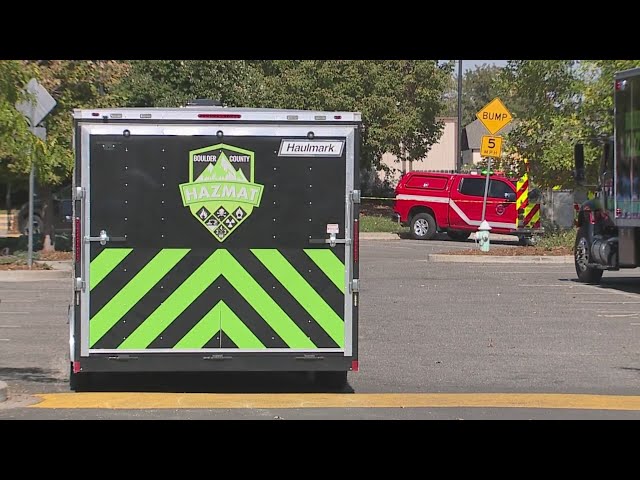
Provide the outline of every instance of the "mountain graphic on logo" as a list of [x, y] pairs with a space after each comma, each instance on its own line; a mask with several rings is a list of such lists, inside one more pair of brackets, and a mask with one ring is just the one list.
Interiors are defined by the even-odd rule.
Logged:
[[215, 165], [211, 162], [195, 181], [198, 182], [233, 181], [242, 182], [248, 182], [241, 169], [235, 170], [233, 166], [224, 153], [221, 153]]

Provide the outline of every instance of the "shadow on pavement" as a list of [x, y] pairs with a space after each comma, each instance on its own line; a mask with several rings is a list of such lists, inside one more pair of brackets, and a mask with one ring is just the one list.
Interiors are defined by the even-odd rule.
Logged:
[[[464, 244], [469, 244], [469, 246], [473, 246], [476, 243], [472, 236], [468, 239], [460, 241], [461, 240], [451, 240], [446, 233], [442, 233], [438, 232], [432, 240], [443, 241], [448, 241], [453, 243]], [[514, 236], [513, 240], [497, 239], [491, 239], [491, 245], [515, 246], [519, 246], [518, 238]], [[403, 239], [412, 240], [416, 242], [429, 242], [429, 240], [416, 240], [412, 238], [411, 233], [407, 232], [398, 233], [399, 238]]]
[[[640, 270], [637, 277], [616, 277], [608, 276], [608, 272], [605, 271], [600, 284], [595, 286], [600, 289], [607, 290], [615, 290], [617, 291], [635, 294], [640, 294]], [[564, 278], [559, 281], [566, 281], [580, 283], [576, 278]]]
[[176, 393], [354, 393], [353, 388], [349, 385], [339, 388], [325, 385], [308, 372], [210, 372], [190, 373], [94, 373], [86, 374], [77, 391], [106, 392], [153, 392]]
[[61, 380], [59, 376], [61, 374], [57, 371], [32, 367], [22, 368], [10, 368], [6, 367], [4, 368], [0, 368], [0, 380], [7, 382], [18, 381], [25, 381], [37, 383], [59, 383]]

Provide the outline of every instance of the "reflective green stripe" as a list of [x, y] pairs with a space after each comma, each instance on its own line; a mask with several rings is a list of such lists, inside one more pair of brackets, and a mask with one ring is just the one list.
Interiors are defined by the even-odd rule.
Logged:
[[344, 348], [344, 322], [322, 298], [293, 267], [279, 251], [270, 249], [251, 249], [252, 252], [298, 302], [314, 319], [340, 347]]
[[131, 253], [132, 249], [130, 248], [106, 248], [90, 263], [89, 280], [89, 289], [91, 290], [101, 282], [125, 257]]
[[219, 302], [172, 348], [177, 349], [200, 349], [220, 330], [221, 320], [221, 304], [225, 304], [223, 302]]
[[336, 286], [340, 292], [344, 293], [345, 287], [345, 266], [331, 250], [325, 249], [304, 249], [304, 251], [310, 258]]
[[100, 310], [90, 321], [90, 345], [92, 346], [137, 303], [140, 299], [146, 295], [157, 282], [161, 279], [188, 253], [190, 249], [163, 249]]
[[219, 250], [220, 254], [224, 256], [224, 275], [227, 279], [238, 292], [272, 328], [290, 348], [309, 349], [316, 349], [315, 345], [282, 309], [226, 250]]
[[128, 337], [119, 345], [117, 349], [145, 349], [169, 325], [203, 292], [215, 281], [222, 271], [218, 251], [207, 258], [166, 300]]
[[239, 349], [262, 349], [266, 348], [262, 343], [251, 331], [223, 301], [220, 301], [217, 306], [221, 306], [222, 330], [233, 342]]

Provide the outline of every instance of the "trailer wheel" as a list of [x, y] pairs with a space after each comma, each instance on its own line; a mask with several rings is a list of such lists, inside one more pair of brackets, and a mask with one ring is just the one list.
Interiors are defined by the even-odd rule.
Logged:
[[332, 390], [343, 390], [347, 385], [347, 371], [317, 371], [315, 379], [316, 383], [318, 386]]
[[432, 239], [436, 233], [436, 222], [432, 215], [428, 213], [418, 213], [411, 218], [411, 234], [414, 239], [425, 240]]
[[590, 243], [584, 227], [582, 227], [578, 230], [574, 247], [574, 259], [576, 272], [580, 282], [591, 284], [598, 284], [600, 281], [604, 271], [601, 269], [588, 266]]
[[457, 241], [463, 241], [468, 239], [471, 233], [472, 232], [460, 230], [448, 230], [447, 233], [448, 237], [452, 240]]

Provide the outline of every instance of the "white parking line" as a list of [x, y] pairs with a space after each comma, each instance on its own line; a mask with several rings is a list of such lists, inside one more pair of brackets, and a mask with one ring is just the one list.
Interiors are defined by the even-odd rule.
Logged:
[[21, 328], [21, 326], [17, 325], [0, 325], [0, 328]]
[[637, 317], [638, 315], [638, 313], [631, 313], [629, 314], [602, 314], [604, 315], [599, 314], [596, 316], [601, 317], [611, 318], [622, 317]]
[[586, 301], [588, 302], [583, 302], [581, 303], [590, 304], [620, 304], [624, 305], [629, 304], [640, 304], [640, 302], [629, 302], [621, 301], [623, 302], [618, 301], [606, 302], [605, 301], [599, 302], [590, 302]]
[[27, 312], [19, 311], [21, 312], [4, 311], [0, 311], [0, 314], [23, 314], [27, 315], [32, 313], [31, 312]]
[[0, 341], [10, 341], [10, 339], [6, 339], [0, 338]]

